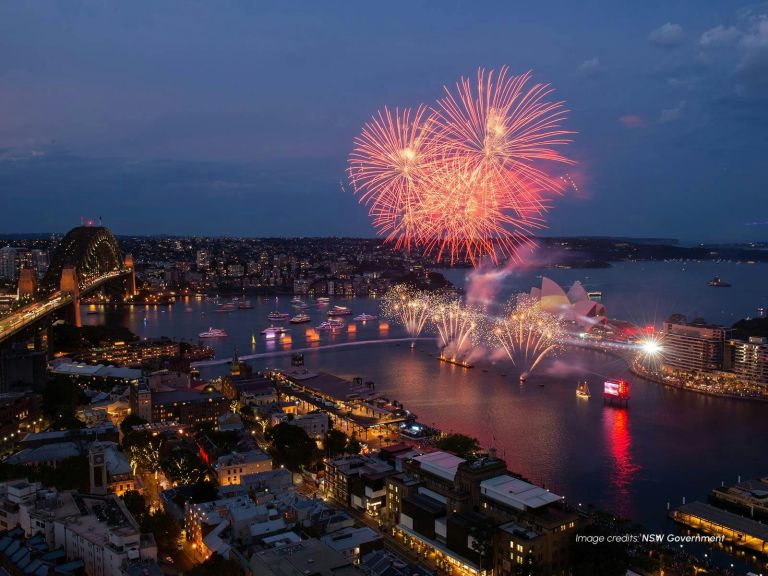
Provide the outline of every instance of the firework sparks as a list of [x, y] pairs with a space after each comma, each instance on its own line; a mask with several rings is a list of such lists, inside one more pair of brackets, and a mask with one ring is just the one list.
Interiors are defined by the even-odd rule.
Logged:
[[385, 317], [401, 324], [412, 338], [417, 338], [423, 330], [429, 317], [433, 297], [430, 293], [413, 289], [403, 284], [399, 284], [392, 287], [384, 296], [382, 300], [382, 310]]
[[561, 320], [556, 316], [542, 311], [538, 300], [525, 294], [520, 294], [510, 301], [506, 315], [497, 321], [492, 330], [493, 341], [502, 348], [512, 362], [523, 370], [523, 378], [533, 371], [545, 356], [558, 349], [562, 345], [564, 330]]
[[349, 158], [349, 179], [361, 202], [367, 204], [375, 227], [387, 240], [407, 249], [416, 248], [453, 262], [463, 259], [476, 265], [487, 255], [495, 264], [502, 258], [517, 256], [519, 247], [529, 244], [533, 230], [542, 227], [550, 195], [564, 193], [565, 181], [544, 171], [543, 164], [572, 164], [558, 149], [569, 142], [570, 132], [560, 128], [567, 112], [562, 103], [547, 100], [553, 90], [547, 85], [537, 84], [527, 87], [532, 75], [510, 76], [506, 67], [499, 72], [479, 70], [476, 83], [464, 77], [429, 111], [422, 105], [414, 113], [410, 109], [379, 112], [363, 129]]
[[436, 304], [430, 319], [436, 330], [440, 347], [443, 352], [449, 350], [452, 359], [463, 358], [473, 347], [474, 341], [478, 335], [481, 317], [479, 311], [467, 306], [458, 299]]
[[419, 234], [413, 212], [420, 203], [423, 178], [430, 154], [429, 122], [425, 106], [420, 106], [414, 113], [409, 109], [391, 111], [388, 107], [372, 118], [355, 140], [355, 148], [350, 155], [348, 173], [353, 188], [360, 196], [360, 202], [369, 206], [369, 214], [380, 234], [409, 249], [413, 238]]

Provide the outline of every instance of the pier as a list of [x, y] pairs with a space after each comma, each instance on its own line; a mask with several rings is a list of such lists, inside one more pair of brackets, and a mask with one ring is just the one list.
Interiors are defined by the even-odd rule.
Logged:
[[727, 542], [740, 547], [750, 549], [768, 556], [768, 526], [759, 522], [702, 502], [692, 502], [683, 505], [670, 512], [670, 516], [674, 521], [704, 533], [722, 537]]

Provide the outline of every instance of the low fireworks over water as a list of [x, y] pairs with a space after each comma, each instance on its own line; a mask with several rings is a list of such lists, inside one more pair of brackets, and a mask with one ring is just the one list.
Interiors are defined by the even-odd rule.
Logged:
[[522, 370], [521, 380], [528, 376], [546, 356], [562, 347], [565, 334], [562, 320], [555, 315], [542, 311], [538, 300], [526, 294], [519, 294], [508, 303], [506, 313], [494, 323], [491, 339], [499, 344], [513, 364]]
[[436, 305], [430, 316], [430, 322], [435, 328], [438, 338], [438, 345], [443, 356], [454, 361], [463, 360], [478, 343], [478, 337], [482, 332], [483, 317], [477, 309], [468, 306], [458, 299], [445, 298]]
[[494, 315], [476, 306], [469, 305], [456, 295], [415, 290], [404, 285], [396, 285], [384, 295], [382, 308], [386, 317], [402, 326], [410, 336], [415, 338], [424, 333], [434, 333], [442, 360], [469, 367], [469, 360], [491, 360], [503, 356], [521, 371], [521, 379], [525, 379], [548, 356], [554, 354], [562, 348], [566, 340], [565, 324], [560, 317], [542, 310], [538, 300], [527, 294], [519, 294], [511, 298], [504, 307], [502, 314]]
[[417, 290], [403, 284], [397, 284], [386, 292], [382, 300], [381, 306], [384, 317], [403, 326], [408, 335], [414, 338], [418, 338], [426, 326], [434, 299], [434, 295], [426, 291]]
[[479, 69], [475, 80], [461, 77], [453, 89], [445, 87], [445, 95], [433, 106], [379, 111], [363, 128], [349, 157], [348, 173], [350, 182], [361, 203], [367, 205], [375, 227], [386, 239], [405, 249], [417, 249], [453, 263], [464, 260], [476, 265], [486, 256], [493, 262], [519, 257], [519, 248], [530, 244], [533, 232], [545, 225], [544, 216], [552, 198], [564, 192], [568, 179], [551, 172], [552, 166], [574, 164], [560, 151], [572, 133], [561, 128], [567, 112], [562, 101], [551, 101], [552, 88], [548, 85], [531, 82], [531, 72], [514, 77], [505, 67], [499, 71]]

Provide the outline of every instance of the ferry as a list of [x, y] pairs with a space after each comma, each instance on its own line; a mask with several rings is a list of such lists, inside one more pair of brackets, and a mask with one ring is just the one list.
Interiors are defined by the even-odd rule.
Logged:
[[723, 281], [720, 277], [716, 276], [708, 283], [709, 286], [714, 287], [731, 287], [731, 284]]
[[305, 313], [299, 313], [292, 317], [291, 317], [289, 322], [295, 324], [306, 323], [311, 321], [311, 317]]
[[290, 314], [282, 312], [276, 310], [269, 313], [267, 318], [272, 321], [283, 321], [290, 318]]
[[286, 334], [288, 330], [281, 326], [271, 326], [261, 331], [261, 334], [265, 335], [267, 339], [275, 339], [281, 337]]
[[343, 306], [335, 305], [332, 309], [328, 311], [328, 316], [342, 316], [349, 315], [353, 312], [347, 307]]
[[290, 314], [284, 312], [280, 312], [278, 309], [279, 301], [279, 297], [275, 296], [275, 310], [268, 314], [268, 319], [271, 321], [282, 321], [286, 320], [290, 318]]
[[207, 331], [202, 332], [197, 335], [201, 338], [213, 338], [224, 337], [228, 334], [222, 329], [210, 327]]
[[577, 387], [576, 392], [577, 397], [587, 399], [591, 396], [590, 390], [586, 381], [583, 381], [578, 383]]
[[339, 330], [345, 326], [345, 324], [342, 320], [334, 319], [330, 319], [322, 323], [316, 327], [319, 330], [331, 331], [335, 331]]
[[376, 320], [377, 316], [365, 313], [363, 313], [354, 317], [354, 320], [357, 321], [363, 322]]

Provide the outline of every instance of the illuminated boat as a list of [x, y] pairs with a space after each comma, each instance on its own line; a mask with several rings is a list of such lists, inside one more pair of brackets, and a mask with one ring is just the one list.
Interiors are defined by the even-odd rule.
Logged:
[[330, 319], [322, 323], [315, 328], [321, 330], [334, 332], [339, 330], [345, 326], [345, 324], [342, 320], [334, 319]]
[[354, 317], [354, 320], [363, 322], [376, 320], [377, 316], [365, 313], [363, 313]]
[[724, 282], [720, 277], [716, 276], [707, 284], [711, 287], [731, 287], [731, 284], [727, 282]]
[[267, 318], [272, 321], [283, 321], [290, 318], [290, 314], [282, 312], [276, 310], [269, 313]]
[[268, 339], [275, 339], [281, 337], [289, 331], [287, 329], [281, 326], [270, 326], [260, 332]]
[[311, 321], [311, 317], [305, 313], [299, 313], [294, 316], [290, 318], [290, 323], [295, 324], [306, 323]]
[[586, 381], [583, 381], [578, 383], [577, 387], [576, 392], [577, 397], [587, 399], [591, 396], [590, 390]]
[[242, 310], [243, 309], [251, 309], [255, 307], [252, 305], [250, 300], [244, 300], [240, 302], [239, 302], [237, 307]]
[[221, 312], [221, 313], [234, 311], [236, 309], [236, 305], [233, 303], [226, 303], [217, 307], [215, 311], [217, 312]]
[[330, 300], [328, 297], [319, 297], [317, 298], [316, 299], [316, 304], [320, 306], [329, 304]]
[[210, 327], [207, 331], [202, 332], [197, 335], [201, 338], [213, 338], [224, 337], [228, 334], [222, 329]]
[[351, 310], [347, 307], [343, 306], [335, 305], [332, 309], [328, 311], [328, 316], [332, 317], [341, 316], [351, 315], [352, 314]]

